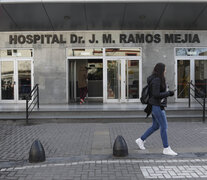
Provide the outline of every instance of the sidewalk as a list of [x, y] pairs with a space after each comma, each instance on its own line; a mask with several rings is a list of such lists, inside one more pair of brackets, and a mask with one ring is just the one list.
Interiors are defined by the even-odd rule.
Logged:
[[[103, 124], [99, 123], [70, 123], [60, 124], [51, 123], [27, 126], [23, 125], [5, 124], [0, 124], [0, 180], [11, 179], [23, 180], [40, 179], [44, 180], [75, 179], [91, 179], [95, 180], [102, 179], [115, 179], [119, 180], [142, 179], [148, 178], [155, 179], [159, 178], [166, 179], [186, 179], [190, 178], [199, 179], [207, 179], [207, 124], [196, 122], [168, 122], [168, 129], [169, 143], [173, 149], [180, 154], [175, 157], [162, 155], [162, 144], [159, 131], [148, 138], [145, 145], [147, 150], [139, 150], [134, 141], [152, 124], [148, 123], [107, 123]], [[40, 140], [46, 152], [46, 161], [42, 163], [28, 163], [29, 152], [32, 142], [37, 139]], [[129, 156], [122, 158], [117, 158], [112, 155], [112, 150], [114, 141], [117, 135], [122, 135], [127, 143], [129, 152]]]

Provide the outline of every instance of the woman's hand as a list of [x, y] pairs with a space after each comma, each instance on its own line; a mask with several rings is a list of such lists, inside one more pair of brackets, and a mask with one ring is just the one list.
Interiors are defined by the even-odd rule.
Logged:
[[170, 96], [174, 96], [174, 91], [168, 91], [169, 95]]

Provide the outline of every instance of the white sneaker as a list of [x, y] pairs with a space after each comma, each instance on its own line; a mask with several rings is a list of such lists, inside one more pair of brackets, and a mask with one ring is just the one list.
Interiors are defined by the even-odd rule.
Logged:
[[144, 143], [144, 141], [140, 138], [139, 138], [135, 141], [136, 143], [141, 150], [145, 150]]
[[174, 156], [179, 155], [171, 149], [169, 145], [168, 147], [163, 149], [163, 154], [167, 155], [171, 155]]

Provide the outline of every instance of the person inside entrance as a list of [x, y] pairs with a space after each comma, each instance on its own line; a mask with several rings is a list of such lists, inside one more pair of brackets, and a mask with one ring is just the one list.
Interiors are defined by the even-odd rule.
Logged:
[[83, 64], [80, 68], [78, 75], [78, 86], [80, 94], [80, 104], [86, 103], [85, 102], [85, 98], [87, 94], [88, 90], [87, 83], [88, 76], [87, 67], [86, 68]]

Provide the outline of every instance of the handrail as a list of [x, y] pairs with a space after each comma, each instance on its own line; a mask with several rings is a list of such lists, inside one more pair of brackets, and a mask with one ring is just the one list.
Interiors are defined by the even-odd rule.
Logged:
[[[190, 82], [188, 82], [181, 92], [180, 92], [178, 96], [179, 97], [181, 93], [182, 95], [182, 93], [188, 86], [188, 106], [190, 109], [191, 105], [191, 96], [202, 106], [203, 110], [203, 115], [202, 119], [204, 123], [205, 121], [205, 104], [206, 104], [205, 100], [206, 94], [195, 86], [192, 82], [191, 80]], [[203, 102], [201, 102], [197, 99], [200, 98], [201, 98]], [[193, 96], [195, 95], [191, 93], [192, 90], [195, 94], [196, 93], [196, 96]], [[197, 93], [195, 92], [197, 91]]]
[[[39, 108], [39, 87], [37, 83], [34, 87], [26, 97], [26, 122], [28, 125], [29, 116], [33, 110], [36, 105], [37, 105], [38, 110]], [[31, 101], [30, 103], [29, 105], [29, 101]]]

